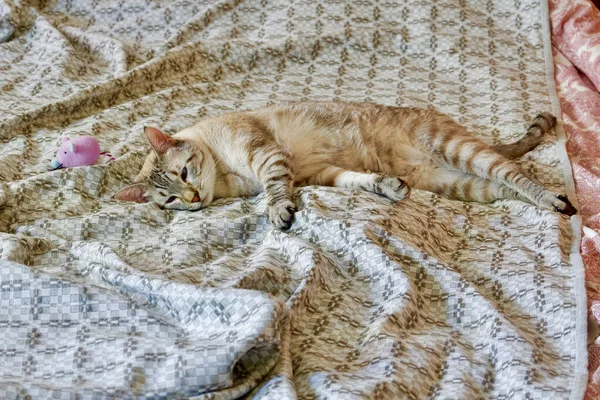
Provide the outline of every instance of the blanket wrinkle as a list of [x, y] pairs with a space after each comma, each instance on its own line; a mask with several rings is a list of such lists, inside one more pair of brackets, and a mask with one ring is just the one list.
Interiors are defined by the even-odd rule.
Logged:
[[[0, 45], [0, 197], [0, 336], [0, 398], [165, 399], [459, 398], [464, 399], [578, 398], [581, 391], [581, 342], [586, 321], [580, 318], [583, 268], [572, 248], [579, 240], [568, 218], [513, 199], [489, 204], [463, 203], [418, 190], [399, 204], [366, 192], [314, 186], [298, 188], [294, 199], [299, 208], [290, 230], [278, 232], [267, 222], [265, 194], [249, 198], [222, 199], [195, 213], [164, 211], [154, 204], [120, 203], [111, 197], [136, 176], [149, 149], [142, 128], [156, 125], [170, 135], [208, 116], [288, 101], [309, 100], [372, 101], [388, 105], [439, 108], [488, 143], [509, 143], [521, 137], [537, 112], [553, 112], [554, 91], [548, 80], [550, 50], [545, 3], [539, 0], [481, 2], [469, 0], [442, 5], [438, 2], [291, 2], [279, 0], [131, 1], [110, 0], [99, 2], [0, 0], [0, 38], [10, 34]], [[528, 174], [556, 192], [568, 193], [571, 176], [564, 176], [559, 130], [548, 133], [539, 147], [518, 161]], [[117, 160], [79, 168], [46, 170], [62, 136], [92, 135]]]

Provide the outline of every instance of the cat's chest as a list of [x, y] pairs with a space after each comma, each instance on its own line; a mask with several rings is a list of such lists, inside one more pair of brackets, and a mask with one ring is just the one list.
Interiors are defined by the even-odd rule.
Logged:
[[256, 177], [250, 174], [244, 174], [243, 172], [230, 170], [224, 174], [222, 181], [215, 190], [216, 197], [238, 197], [243, 196], [256, 195], [262, 191], [262, 186]]

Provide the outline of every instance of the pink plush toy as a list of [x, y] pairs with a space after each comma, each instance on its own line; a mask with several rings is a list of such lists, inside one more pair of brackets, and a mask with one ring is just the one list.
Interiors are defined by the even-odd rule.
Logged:
[[52, 169], [76, 167], [81, 166], [92, 165], [96, 163], [100, 155], [107, 155], [113, 160], [115, 159], [109, 154], [105, 152], [101, 152], [97, 139], [91, 136], [84, 136], [71, 139], [65, 136], [61, 140], [61, 145], [55, 157], [51, 162]]

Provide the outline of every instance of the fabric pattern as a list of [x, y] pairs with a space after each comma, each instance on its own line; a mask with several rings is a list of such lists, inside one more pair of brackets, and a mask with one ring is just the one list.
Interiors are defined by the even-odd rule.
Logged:
[[552, 42], [554, 47], [555, 74], [565, 128], [570, 137], [567, 147], [572, 164], [581, 213], [586, 233], [582, 241], [581, 250], [586, 270], [586, 284], [589, 312], [591, 316], [590, 331], [592, 342], [589, 347], [590, 382], [586, 394], [588, 400], [600, 398], [600, 347], [597, 338], [599, 332], [597, 325], [600, 320], [600, 237], [598, 233], [600, 229], [600, 191], [600, 95], [598, 91], [600, 80], [600, 14], [590, 1], [569, 2], [565, 1], [550, 1], [550, 15], [552, 23]]
[[[208, 115], [290, 100], [351, 100], [440, 108], [490, 143], [505, 143], [521, 137], [535, 113], [553, 110], [548, 89], [546, 7], [537, 0], [482, 2], [469, 0], [446, 4], [431, 0], [416, 2], [288, 2], [275, 0], [133, 1], [92, 2], [0, 0], [0, 141], [0, 177], [4, 204], [0, 211], [0, 398], [236, 398], [287, 399], [338, 398], [566, 399], [579, 397], [578, 350], [586, 322], [578, 318], [581, 266], [572, 261], [571, 247], [579, 245], [567, 217], [517, 201], [502, 201], [489, 205], [452, 201], [414, 189], [411, 198], [396, 204], [370, 193], [312, 186], [296, 191], [297, 220], [287, 233], [273, 229], [266, 218], [264, 197], [222, 200], [197, 213], [167, 212], [149, 204], [122, 204], [110, 197], [136, 175], [148, 150], [141, 130], [151, 124], [173, 133]], [[72, 169], [46, 171], [62, 136], [96, 135], [102, 148], [117, 157], [114, 162]], [[520, 162], [525, 171], [551, 189], [566, 190], [554, 132]]]

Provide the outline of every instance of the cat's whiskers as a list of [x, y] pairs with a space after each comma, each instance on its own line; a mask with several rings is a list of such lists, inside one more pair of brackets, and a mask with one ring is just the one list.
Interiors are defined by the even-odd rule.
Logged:
[[[207, 176], [210, 176], [215, 170], [217, 166], [216, 162], [215, 162], [212, 167], [207, 174]], [[202, 183], [200, 183], [200, 187], [204, 186], [202, 181]], [[200, 190], [198, 188], [194, 188], [199, 192]], [[202, 200], [204, 200], [203, 198]]]
[[211, 169], [208, 173], [207, 175], [209, 175], [213, 173], [214, 170], [215, 172], [217, 165], [216, 163], [217, 162], [213, 163], [213, 167]]

